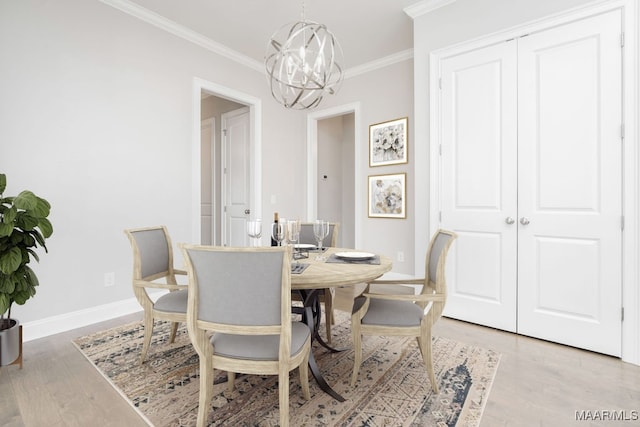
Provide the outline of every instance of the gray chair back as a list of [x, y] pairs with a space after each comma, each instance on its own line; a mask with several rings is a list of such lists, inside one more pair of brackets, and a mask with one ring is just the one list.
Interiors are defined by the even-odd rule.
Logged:
[[434, 320], [440, 317], [445, 306], [447, 292], [445, 275], [446, 257], [449, 249], [457, 236], [454, 232], [440, 229], [436, 233], [431, 240], [426, 260], [425, 285], [423, 286], [422, 293], [430, 293], [434, 292], [443, 296], [444, 300], [432, 303], [434, 304], [433, 310]]
[[166, 228], [161, 226], [142, 229], [127, 230], [134, 250], [138, 252], [140, 263], [140, 270], [134, 269], [134, 279], [144, 279], [161, 277], [169, 274], [172, 264], [172, 252], [171, 243]]
[[[305, 222], [301, 224], [301, 228], [300, 232], [299, 241], [302, 244], [317, 244], [314, 234], [313, 229], [313, 222]], [[339, 223], [329, 223], [329, 233], [327, 237], [323, 241], [323, 247], [336, 247], [337, 245]]]
[[[213, 323], [248, 326], [281, 325], [283, 275], [283, 264], [286, 260], [285, 248], [239, 248], [195, 246], [185, 248], [193, 274], [197, 312], [195, 319]], [[285, 281], [290, 289], [290, 279]]]

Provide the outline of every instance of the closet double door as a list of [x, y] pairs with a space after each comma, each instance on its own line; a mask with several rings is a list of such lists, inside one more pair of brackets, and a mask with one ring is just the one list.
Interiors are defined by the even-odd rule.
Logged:
[[459, 235], [448, 265], [449, 298], [445, 310], [446, 316], [616, 356], [621, 355], [622, 231], [622, 82], [621, 13], [616, 10], [440, 60], [440, 221], [443, 228], [455, 230]]

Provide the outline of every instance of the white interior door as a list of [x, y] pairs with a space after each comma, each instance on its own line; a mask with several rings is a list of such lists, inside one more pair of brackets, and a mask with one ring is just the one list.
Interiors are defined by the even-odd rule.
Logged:
[[516, 41], [511, 41], [444, 59], [441, 63], [441, 171], [441, 220], [444, 228], [455, 230], [459, 236], [448, 259], [448, 273], [449, 295], [445, 310], [448, 316], [511, 331], [516, 331], [516, 290], [517, 228], [512, 222], [517, 216], [517, 166], [515, 161], [517, 154], [517, 142]]
[[226, 246], [248, 246], [248, 237], [246, 231], [246, 222], [250, 215], [251, 179], [250, 156], [250, 140], [251, 136], [249, 112], [249, 108], [242, 108], [222, 115], [222, 122], [223, 142], [222, 146], [223, 170], [223, 228], [223, 235], [222, 244]]
[[518, 332], [525, 334], [617, 356], [621, 355], [622, 230], [621, 113], [622, 98], [621, 18], [619, 10], [521, 38], [519, 45], [519, 161], [519, 227]]
[[455, 230], [460, 236], [454, 248], [448, 272], [450, 295], [445, 311], [447, 316], [617, 356], [621, 354], [622, 167], [621, 126], [622, 85], [621, 16], [618, 10], [441, 60], [441, 226]]

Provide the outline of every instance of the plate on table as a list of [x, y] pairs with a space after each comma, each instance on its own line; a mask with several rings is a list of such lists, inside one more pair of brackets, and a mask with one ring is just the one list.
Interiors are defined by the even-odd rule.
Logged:
[[312, 244], [295, 244], [294, 247], [295, 249], [306, 250], [315, 249], [316, 247], [316, 245]]
[[347, 260], [367, 260], [375, 257], [375, 254], [366, 252], [337, 252], [335, 255], [336, 257]]

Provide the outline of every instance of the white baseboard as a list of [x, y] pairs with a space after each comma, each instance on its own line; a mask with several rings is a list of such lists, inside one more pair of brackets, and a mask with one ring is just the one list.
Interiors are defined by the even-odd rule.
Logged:
[[[141, 307], [136, 298], [131, 298], [119, 301], [46, 318], [23, 323], [23, 342], [26, 342], [75, 329], [130, 314], [136, 313], [142, 311]], [[407, 279], [413, 276], [400, 273], [388, 272], [381, 278], [388, 279]], [[154, 293], [150, 293], [150, 298], [155, 299], [166, 291], [159, 291]]]
[[[23, 342], [26, 342], [100, 322], [141, 311], [142, 309], [136, 298], [130, 298], [128, 299], [93, 307], [29, 322], [23, 323]], [[157, 296], [163, 293], [159, 292]], [[155, 293], [152, 297], [156, 297]]]

